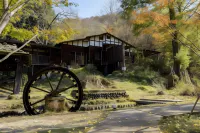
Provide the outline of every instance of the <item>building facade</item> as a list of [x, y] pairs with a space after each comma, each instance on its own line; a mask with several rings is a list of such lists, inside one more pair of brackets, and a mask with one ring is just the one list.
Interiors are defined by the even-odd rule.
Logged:
[[55, 46], [61, 48], [61, 59], [62, 63], [64, 63], [69, 66], [75, 64], [82, 66], [89, 64], [93, 64], [102, 72], [106, 75], [111, 73], [116, 70], [119, 69], [125, 70], [125, 56], [127, 56], [133, 59], [132, 50], [130, 49], [135, 48], [135, 47], [128, 43], [115, 36], [108, 33], [102, 33], [104, 34], [95, 35], [86, 37], [86, 38], [74, 40], [63, 42]]

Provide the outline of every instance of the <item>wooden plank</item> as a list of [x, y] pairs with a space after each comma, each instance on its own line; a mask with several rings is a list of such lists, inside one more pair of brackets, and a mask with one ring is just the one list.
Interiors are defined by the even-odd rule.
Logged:
[[145, 101], [141, 100], [135, 100], [136, 104], [139, 105], [143, 105], [156, 104], [167, 104], [165, 102], [159, 101], [149, 101], [143, 100]]
[[183, 100], [179, 100], [165, 99], [139, 99], [142, 101], [152, 101], [165, 102], [183, 102]]

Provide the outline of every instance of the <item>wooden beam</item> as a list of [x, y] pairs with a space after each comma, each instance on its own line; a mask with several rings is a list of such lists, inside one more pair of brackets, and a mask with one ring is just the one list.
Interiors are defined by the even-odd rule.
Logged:
[[91, 63], [90, 52], [90, 40], [89, 38], [89, 42], [88, 53], [88, 64]]
[[126, 71], [125, 57], [125, 47], [123, 41], [122, 43], [122, 71]]
[[96, 35], [94, 38], [94, 47], [95, 45], [96, 39]]

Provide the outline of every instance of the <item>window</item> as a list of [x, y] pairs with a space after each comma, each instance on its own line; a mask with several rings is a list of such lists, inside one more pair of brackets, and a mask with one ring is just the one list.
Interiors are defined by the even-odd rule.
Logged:
[[109, 35], [107, 35], [107, 39], [111, 39], [111, 36]]
[[104, 38], [102, 34], [100, 37], [99, 35], [99, 40], [104, 40], [102, 39]]

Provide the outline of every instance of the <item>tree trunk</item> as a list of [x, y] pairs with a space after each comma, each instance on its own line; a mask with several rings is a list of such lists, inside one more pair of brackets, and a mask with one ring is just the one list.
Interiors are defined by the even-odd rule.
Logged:
[[180, 78], [181, 77], [180, 70], [180, 62], [175, 59], [177, 58], [175, 58], [177, 54], [179, 51], [179, 45], [177, 41], [177, 38], [178, 34], [176, 30], [173, 34], [174, 37], [173, 38], [172, 42], [173, 54], [174, 60], [174, 64], [173, 68], [176, 75]]
[[[3, 31], [9, 22], [12, 16], [24, 6], [28, 1], [26, 1], [17, 6], [14, 10], [10, 11], [9, 12], [9, 7], [7, 6], [10, 6], [6, 3], [9, 1], [5, 0], [4, 1], [4, 9], [2, 10], [3, 14], [0, 19], [0, 35], [1, 35]], [[21, 2], [19, 1], [15, 3]]]
[[0, 25], [0, 35], [2, 33], [4, 29], [7, 25], [9, 22], [11, 18], [12, 17], [10, 13], [9, 13], [3, 18], [2, 19]]
[[6, 9], [7, 9], [9, 4], [8, 0], [3, 0], [3, 8]]
[[180, 78], [181, 78], [180, 69], [180, 62], [175, 59], [177, 58], [175, 58], [177, 54], [178, 53], [180, 48], [179, 47], [178, 40], [177, 42], [178, 36], [177, 27], [176, 23], [173, 23], [171, 22], [176, 20], [176, 15], [175, 10], [173, 5], [172, 4], [169, 8], [170, 19], [171, 23], [170, 25], [171, 29], [172, 29], [174, 30], [172, 34], [172, 46], [173, 52], [174, 64], [173, 68], [176, 75]]

